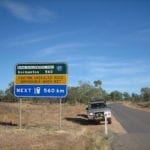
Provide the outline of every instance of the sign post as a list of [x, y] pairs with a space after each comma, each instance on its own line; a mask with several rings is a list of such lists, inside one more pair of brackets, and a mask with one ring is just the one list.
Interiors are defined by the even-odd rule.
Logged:
[[59, 126], [61, 130], [62, 126], [62, 99], [60, 97], [60, 126]]
[[19, 128], [22, 129], [22, 99], [20, 97], [19, 102]]
[[67, 69], [67, 65], [64, 63], [20, 63], [22, 64], [18, 64], [15, 66], [15, 70], [14, 89], [14, 94], [16, 97], [20, 97], [20, 104], [19, 108], [20, 116], [20, 129], [21, 127], [21, 109], [22, 97], [43, 97], [56, 98], [60, 98], [60, 129], [61, 127], [61, 108], [61, 98], [66, 97], [68, 91], [67, 90], [67, 84], [68, 78]]

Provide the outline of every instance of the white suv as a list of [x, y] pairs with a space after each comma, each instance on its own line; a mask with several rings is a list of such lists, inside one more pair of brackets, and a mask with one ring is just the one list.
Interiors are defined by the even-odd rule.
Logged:
[[105, 115], [107, 118], [108, 124], [111, 124], [112, 123], [111, 116], [111, 111], [110, 107], [108, 107], [105, 101], [93, 101], [95, 102], [90, 102], [88, 105], [87, 112], [88, 120], [90, 121], [94, 120], [92, 121], [104, 121], [105, 119]]

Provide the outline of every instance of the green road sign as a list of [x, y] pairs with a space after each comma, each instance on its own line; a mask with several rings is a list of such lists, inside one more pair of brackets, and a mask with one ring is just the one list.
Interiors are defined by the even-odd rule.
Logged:
[[26, 63], [22, 64], [17, 64], [15, 70], [15, 78], [14, 83], [15, 85], [14, 90], [15, 88], [14, 92], [17, 97], [57, 97], [57, 98], [61, 97], [65, 97], [67, 94], [67, 84], [68, 78], [67, 69], [67, 65], [64, 63]]

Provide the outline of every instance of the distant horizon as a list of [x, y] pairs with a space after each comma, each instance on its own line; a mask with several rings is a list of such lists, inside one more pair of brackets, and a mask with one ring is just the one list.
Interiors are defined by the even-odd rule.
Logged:
[[94, 80], [102, 80], [102, 88], [108, 92], [117, 91], [140, 94], [141, 87], [150, 87], [150, 36], [150, 1], [145, 0], [131, 1], [100, 1], [96, 0], [92, 1], [89, 0], [85, 1], [73, 1], [64, 0], [63, 2], [59, 0], [53, 1], [47, 1], [35, 0], [37, 1], [22, 0], [6, 1], [0, 1], [0, 20], [1, 18], [0, 43], [1, 54], [0, 59], [0, 70], [1, 74], [0, 87], [1, 90], [8, 88], [8, 84], [14, 80], [14, 68], [17, 63], [34, 62], [65, 62], [68, 66], [68, 73], [69, 77], [68, 86], [77, 86], [79, 81], [88, 81], [92, 84]]

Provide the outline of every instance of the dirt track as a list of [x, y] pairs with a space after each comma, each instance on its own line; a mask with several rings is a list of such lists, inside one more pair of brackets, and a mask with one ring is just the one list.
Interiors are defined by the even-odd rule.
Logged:
[[[59, 129], [59, 104], [36, 104], [23, 103], [22, 108], [22, 120], [23, 128], [22, 130], [18, 129], [19, 116], [18, 109], [18, 103], [0, 103], [0, 149], [5, 150], [29, 150], [27, 149], [36, 150], [70, 150], [70, 149], [74, 150], [78, 149], [83, 150], [96, 150], [100, 149], [104, 150], [109, 148], [107, 145], [109, 141], [105, 140], [104, 135], [104, 124], [102, 123], [101, 125], [91, 124], [88, 125], [86, 116], [85, 105], [81, 105], [71, 106], [63, 103], [62, 110], [62, 130]], [[114, 132], [118, 133], [124, 132], [120, 125], [115, 120], [113, 117], [113, 124], [109, 125], [109, 129]]]

